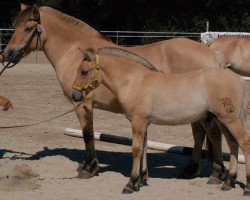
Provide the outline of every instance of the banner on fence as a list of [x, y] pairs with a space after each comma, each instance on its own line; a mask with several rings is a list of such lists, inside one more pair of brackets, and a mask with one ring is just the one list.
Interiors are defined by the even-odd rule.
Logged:
[[250, 39], [250, 33], [244, 32], [203, 32], [205, 33], [201, 33], [201, 41], [205, 43], [211, 42], [210, 41], [221, 37], [228, 36], [234, 36], [239, 37], [246, 38]]

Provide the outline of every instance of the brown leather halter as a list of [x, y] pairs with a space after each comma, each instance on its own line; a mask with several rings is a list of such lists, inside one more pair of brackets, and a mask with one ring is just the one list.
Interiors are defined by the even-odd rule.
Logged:
[[[12, 61], [14, 60], [8, 62], [5, 66], [4, 63], [4, 57], [2, 54], [3, 58], [3, 63], [2, 63], [4, 67], [0, 72], [0, 76], [7, 68], [11, 68], [14, 67], [17, 63], [18, 65], [19, 61], [26, 55], [25, 51], [26, 53], [27, 48], [30, 44], [35, 36], [37, 36], [36, 49], [34, 50], [37, 50], [38, 46], [38, 44], [39, 38], [41, 42], [40, 36], [42, 32], [41, 26], [40, 19], [39, 20], [35, 19], [31, 18], [33, 19], [29, 19], [28, 21], [33, 21], [37, 22], [36, 28], [35, 29], [27, 41], [27, 42], [19, 51], [17, 56], [21, 57], [20, 58], [18, 62], [14, 62], [13, 64]], [[12, 62], [12, 64], [11, 66], [11, 64]]]

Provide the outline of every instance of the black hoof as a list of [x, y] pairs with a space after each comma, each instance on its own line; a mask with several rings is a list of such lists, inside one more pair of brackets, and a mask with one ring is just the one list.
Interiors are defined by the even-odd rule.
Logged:
[[98, 175], [98, 172], [100, 168], [99, 169], [99, 165], [97, 159], [93, 159], [91, 163], [80, 163], [77, 169], [78, 173], [78, 178], [84, 179], [88, 179], [96, 175]]
[[98, 175], [98, 173], [96, 172], [90, 172], [86, 170], [83, 170], [79, 172], [77, 178], [82, 179], [88, 179], [96, 175]]
[[126, 186], [125, 187], [122, 192], [122, 194], [131, 194], [135, 191], [130, 188]]
[[79, 163], [77, 170], [79, 172], [84, 169], [84, 161], [83, 163]]
[[140, 183], [140, 187], [147, 186], [148, 186], [147, 180], [142, 180]]

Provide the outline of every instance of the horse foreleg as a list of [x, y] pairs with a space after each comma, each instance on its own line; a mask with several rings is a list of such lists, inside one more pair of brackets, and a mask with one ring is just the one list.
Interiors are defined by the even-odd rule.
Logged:
[[85, 179], [90, 178], [97, 174], [99, 170], [99, 165], [96, 156], [94, 141], [93, 120], [93, 113], [92, 102], [86, 102], [86, 103], [80, 106], [76, 112], [78, 118], [81, 125], [83, 137], [85, 145], [85, 159], [79, 164], [78, 171], [78, 177], [81, 178]]
[[122, 192], [123, 193], [129, 194], [134, 192], [135, 191], [139, 191], [140, 187], [140, 177], [141, 163], [141, 159], [143, 155], [144, 146], [145, 142], [144, 138], [147, 127], [147, 122], [141, 118], [139, 117], [132, 117], [131, 123], [132, 127], [133, 136], [132, 147], [132, 157], [133, 159], [132, 170], [129, 182], [127, 183]]
[[192, 157], [189, 163], [183, 170], [180, 175], [183, 178], [187, 179], [191, 179], [199, 176], [200, 174], [200, 163], [202, 151], [202, 148], [205, 136], [205, 130], [202, 125], [199, 121], [197, 121], [191, 124], [193, 137], [194, 139], [194, 148], [192, 153]]

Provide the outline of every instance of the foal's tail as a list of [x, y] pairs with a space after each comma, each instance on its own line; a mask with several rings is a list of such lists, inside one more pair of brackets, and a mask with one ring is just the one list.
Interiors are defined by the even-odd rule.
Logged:
[[246, 81], [245, 81], [242, 79], [240, 79], [242, 87], [243, 95], [242, 97], [242, 101], [240, 113], [240, 117], [242, 125], [245, 126], [247, 118], [247, 90]]

